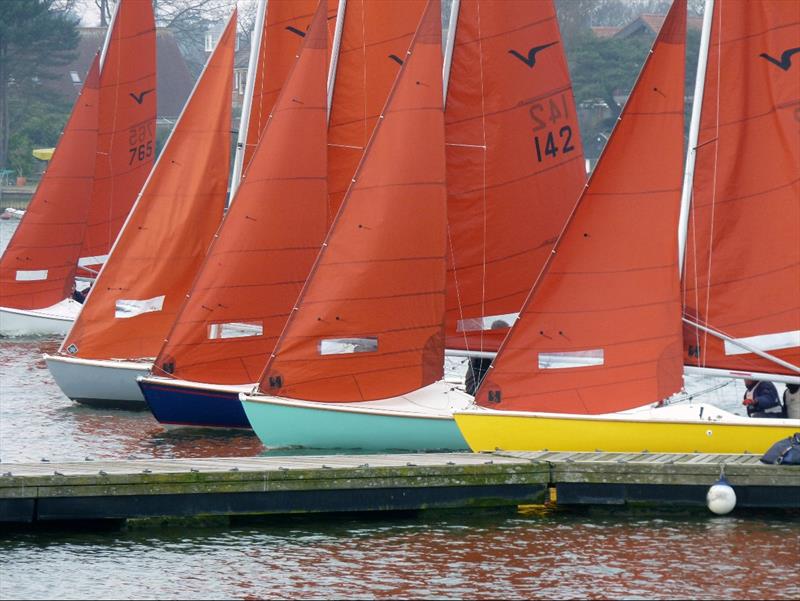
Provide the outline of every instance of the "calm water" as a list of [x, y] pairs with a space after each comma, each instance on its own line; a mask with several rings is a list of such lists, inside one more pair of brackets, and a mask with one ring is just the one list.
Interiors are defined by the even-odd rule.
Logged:
[[[790, 517], [767, 514], [716, 518], [704, 515], [633, 515], [626, 513], [572, 513], [532, 511], [528, 513], [444, 513], [409, 516], [275, 520], [266, 524], [219, 528], [177, 527], [115, 532], [26, 533], [0, 532], [0, 598], [218, 598], [281, 598], [294, 597], [357, 598], [415, 597], [752, 598], [800, 598], [800, 523]], [[65, 399], [51, 379], [40, 355], [57, 350], [58, 339], [0, 339], [0, 460], [4, 462], [117, 458], [252, 456], [266, 452], [254, 435], [217, 435], [165, 432], [149, 414], [83, 408]], [[711, 391], [704, 398], [730, 409], [738, 408], [742, 385], [735, 384]], [[4, 248], [16, 222], [0, 221], [0, 248]], [[716, 387], [712, 381], [692, 383], [697, 391]]]

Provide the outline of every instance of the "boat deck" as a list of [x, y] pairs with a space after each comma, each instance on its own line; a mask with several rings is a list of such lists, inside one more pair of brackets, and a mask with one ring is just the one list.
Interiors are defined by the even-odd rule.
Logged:
[[495, 507], [550, 503], [559, 506], [586, 505], [635, 505], [703, 507], [707, 490], [723, 471], [737, 494], [737, 508], [800, 509], [800, 466], [764, 466], [755, 455], [497, 452], [484, 454], [454, 453], [364, 455], [286, 456], [235, 458], [19, 463], [0, 463], [0, 522], [15, 523], [233, 516]]

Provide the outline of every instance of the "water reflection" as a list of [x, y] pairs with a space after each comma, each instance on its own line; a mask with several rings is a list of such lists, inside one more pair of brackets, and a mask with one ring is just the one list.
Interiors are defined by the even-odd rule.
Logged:
[[[81, 596], [191, 598], [234, 597], [257, 598], [313, 597], [322, 598], [506, 598], [510, 597], [553, 598], [797, 598], [800, 594], [796, 564], [800, 526], [791, 520], [751, 518], [634, 517], [615, 513], [580, 516], [556, 512], [512, 515], [485, 512], [481, 514], [427, 514], [366, 519], [283, 519], [267, 525], [193, 531], [178, 528], [97, 535], [12, 536], [0, 542], [0, 595], [27, 598]], [[48, 578], [35, 578], [35, 573], [47, 571]]]

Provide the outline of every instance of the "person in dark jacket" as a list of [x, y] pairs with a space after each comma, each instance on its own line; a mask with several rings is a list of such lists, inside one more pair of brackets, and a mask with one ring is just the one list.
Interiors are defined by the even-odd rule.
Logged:
[[774, 384], [768, 381], [760, 381], [749, 379], [744, 380], [746, 388], [743, 403], [747, 409], [748, 417], [769, 418], [786, 418], [785, 410]]

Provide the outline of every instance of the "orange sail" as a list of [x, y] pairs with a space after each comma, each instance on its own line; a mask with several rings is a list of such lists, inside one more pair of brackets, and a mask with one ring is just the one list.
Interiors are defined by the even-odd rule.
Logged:
[[519, 320], [510, 332], [476, 395], [477, 404], [495, 409], [590, 414], [619, 411], [662, 399], [682, 387], [680, 301], [677, 253], [677, 231], [682, 175], [686, 1], [675, 0], [618, 122], [587, 187], [576, 206], [523, 307]]
[[85, 230], [93, 182], [97, 132], [99, 55], [93, 61], [52, 159], [21, 221], [0, 260], [0, 306], [22, 309], [36, 309], [49, 307], [70, 296]]
[[347, 0], [335, 78], [329, 125], [328, 184], [331, 218], [335, 215], [366, 147], [415, 31], [425, 6], [425, 0]]
[[137, 201], [75, 324], [62, 345], [62, 351], [83, 358], [97, 359], [154, 357], [159, 350], [218, 226], [224, 210], [230, 159], [231, 97], [236, 18], [235, 11], [222, 36]]
[[327, 97], [327, 34], [324, 0], [318, 9], [295, 66], [285, 84], [244, 179], [179, 314], [155, 363], [154, 373], [198, 381], [221, 383], [251, 383], [257, 380], [307, 276], [327, 231], [326, 143]]
[[461, 0], [446, 101], [449, 250], [447, 316], [447, 348], [496, 351], [529, 292], [585, 182], [584, 158], [571, 84], [553, 3], [549, 0]]
[[[332, 215], [327, 200], [320, 205], [316, 185], [325, 195], [325, 157], [317, 156], [314, 143], [326, 144], [324, 125], [297, 109], [294, 103], [274, 113], [268, 141], [262, 142], [237, 197], [238, 210], [232, 207], [205, 264], [155, 364], [154, 373], [191, 380], [227, 384], [251, 383], [258, 379], [323, 242]], [[350, 182], [366, 141], [359, 137], [346, 137], [354, 132], [360, 136], [372, 129], [400, 66], [389, 54], [405, 55], [422, 11], [422, 2], [388, 1], [366, 6], [359, 0], [349, 0], [346, 8], [328, 132], [328, 184], [343, 188]], [[308, 46], [294, 70], [291, 96], [310, 97], [309, 106], [323, 105], [324, 77], [319, 48]], [[419, 4], [413, 24], [408, 23], [408, 14]], [[302, 137], [290, 133], [299, 127], [308, 133]], [[294, 179], [278, 186], [288, 172]], [[246, 284], [248, 295], [237, 293]], [[296, 157], [307, 156], [301, 164]]]
[[778, 0], [739, 2], [717, 0], [714, 10], [698, 142], [685, 263], [684, 284], [685, 318], [734, 339], [727, 341], [687, 324], [684, 341], [685, 365], [794, 375], [798, 372], [747, 351], [747, 347], [765, 352], [800, 368], [800, 148], [800, 4]]
[[[259, 49], [253, 88], [253, 96], [248, 124], [247, 139], [244, 157], [244, 172], [250, 163], [256, 147], [287, 77], [294, 64], [318, 4], [318, 0], [268, 0], [267, 2], [262, 41]], [[333, 20], [336, 14], [338, 0], [326, 0], [329, 20]]]
[[260, 381], [260, 389], [270, 394], [317, 401], [338, 402], [364, 401], [405, 394], [440, 379], [443, 372], [446, 226], [446, 207], [440, 1], [430, 0], [375, 131], [316, 262]]
[[138, 0], [120, 0], [110, 28], [110, 32], [100, 65], [100, 105], [94, 187], [86, 232], [81, 253], [80, 266], [95, 272], [104, 261], [149, 173], [155, 157], [156, 79], [156, 42], [152, 3]]

